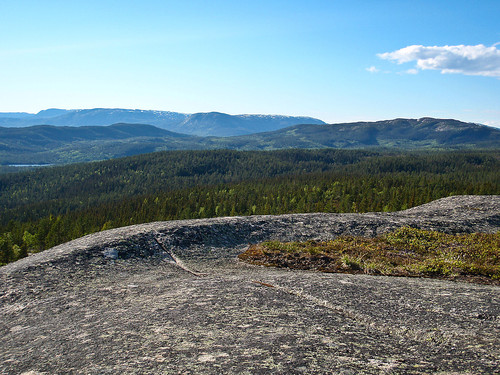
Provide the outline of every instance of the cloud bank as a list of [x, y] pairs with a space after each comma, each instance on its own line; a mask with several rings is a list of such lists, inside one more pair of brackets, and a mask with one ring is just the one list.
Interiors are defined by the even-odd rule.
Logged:
[[[496, 48], [497, 44], [489, 47], [480, 44], [472, 46], [465, 45], [447, 46], [431, 46], [413, 45], [391, 52], [377, 54], [378, 57], [385, 60], [393, 61], [399, 64], [416, 61], [416, 68], [420, 70], [439, 70], [443, 73], [456, 73], [468, 75], [476, 75], [483, 76], [500, 77], [500, 50]], [[412, 69], [412, 73], [416, 72]]]

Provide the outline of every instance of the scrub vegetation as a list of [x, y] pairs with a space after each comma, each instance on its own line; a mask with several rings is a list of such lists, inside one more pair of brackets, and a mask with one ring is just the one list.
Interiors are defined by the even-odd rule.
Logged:
[[493, 234], [480, 233], [464, 234], [449, 234], [406, 227], [372, 238], [349, 236], [341, 236], [331, 241], [323, 242], [310, 241], [285, 243], [276, 241], [270, 241], [251, 246], [247, 251], [239, 255], [240, 259], [252, 264], [329, 272], [360, 273], [375, 275], [418, 277], [429, 277], [461, 279], [500, 285], [500, 232]]

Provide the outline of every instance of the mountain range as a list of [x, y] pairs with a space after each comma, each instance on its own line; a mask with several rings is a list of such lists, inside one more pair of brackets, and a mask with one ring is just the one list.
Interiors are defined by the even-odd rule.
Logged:
[[321, 120], [310, 117], [271, 115], [232, 115], [216, 112], [187, 114], [167, 111], [128, 109], [109, 109], [103, 108], [68, 110], [52, 108], [35, 114], [19, 112], [0, 113], [0, 127], [24, 127], [38, 125], [77, 126], [105, 126], [120, 123], [146, 124], [153, 125], [162, 129], [185, 134], [204, 136], [234, 136], [274, 130], [297, 124], [325, 124]]
[[60, 164], [107, 159], [165, 150], [194, 150], [211, 149], [266, 150], [297, 148], [317, 149], [322, 148], [387, 148], [410, 149], [469, 148], [500, 148], [500, 129], [451, 119], [420, 118], [422, 119], [398, 119], [382, 121], [333, 124], [300, 124], [272, 131], [228, 137], [205, 137], [173, 132], [148, 124], [131, 124], [123, 123], [106, 126], [83, 126], [77, 127], [46, 125], [12, 128], [0, 127], [0, 165], [25, 164]]

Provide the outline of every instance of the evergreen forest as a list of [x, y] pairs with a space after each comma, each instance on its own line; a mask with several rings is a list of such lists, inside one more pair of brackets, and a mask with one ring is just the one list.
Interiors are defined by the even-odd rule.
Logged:
[[436, 151], [390, 151], [324, 149], [318, 150], [304, 150], [292, 149], [275, 151], [237, 151], [223, 150], [201, 151], [167, 151], [96, 162], [41, 168], [23, 172], [0, 174], [0, 264], [6, 264], [26, 256], [87, 234], [122, 226], [162, 220], [193, 219], [223, 216], [321, 212], [353, 212], [396, 211], [423, 204], [442, 197], [464, 194], [500, 194], [500, 155], [496, 150]]

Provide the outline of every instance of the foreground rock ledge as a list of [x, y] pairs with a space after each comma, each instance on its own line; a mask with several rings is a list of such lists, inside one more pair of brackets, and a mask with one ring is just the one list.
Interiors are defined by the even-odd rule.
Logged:
[[500, 227], [500, 196], [457, 196], [443, 199], [408, 210], [395, 213], [345, 214], [308, 214], [222, 218], [152, 223], [121, 228], [87, 236], [0, 268], [0, 373], [92, 374], [139, 373], [370, 373], [496, 373], [500, 367], [500, 287], [425, 279], [414, 279], [321, 273], [264, 268], [239, 263], [235, 257], [250, 244], [270, 239], [285, 241], [314, 239], [325, 240], [344, 234], [373, 236], [405, 225], [448, 232], [497, 232]]

